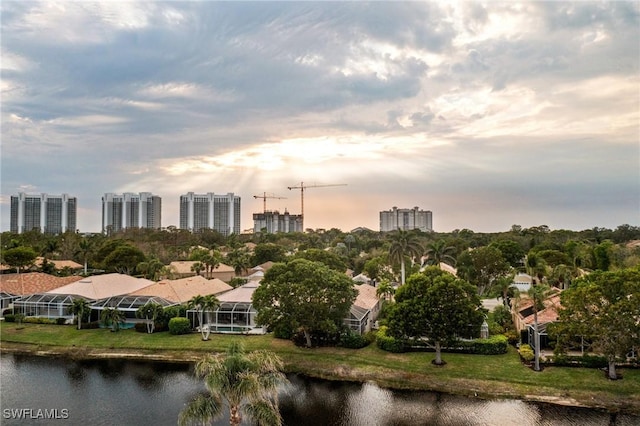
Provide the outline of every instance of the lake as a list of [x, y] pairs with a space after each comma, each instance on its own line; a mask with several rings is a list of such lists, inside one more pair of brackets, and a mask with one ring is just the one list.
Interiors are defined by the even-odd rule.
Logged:
[[[192, 365], [116, 360], [73, 361], [64, 359], [2, 354], [0, 358], [0, 403], [2, 410], [0, 421], [2, 425], [157, 425], [176, 425], [179, 412], [190, 399], [204, 390], [203, 383], [194, 377]], [[599, 425], [634, 426], [640, 424], [640, 417], [627, 415], [612, 415], [598, 410], [567, 407], [505, 399], [487, 400], [431, 392], [395, 391], [380, 388], [372, 383], [360, 384], [315, 380], [295, 375], [289, 375], [290, 384], [280, 391], [280, 409], [286, 425], [350, 426], [425, 425], [515, 425], [519, 426], [556, 425], [592, 426]], [[215, 425], [228, 425], [228, 417], [217, 421]]]

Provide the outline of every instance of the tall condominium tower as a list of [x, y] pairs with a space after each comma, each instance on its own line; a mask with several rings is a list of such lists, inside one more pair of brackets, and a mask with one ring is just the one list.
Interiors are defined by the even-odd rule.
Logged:
[[217, 195], [213, 193], [201, 194], [196, 194], [190, 192], [180, 196], [180, 229], [184, 229], [196, 232], [206, 228], [212, 229], [226, 236], [233, 233], [240, 234], [241, 198], [231, 193], [224, 195]]
[[254, 233], [262, 232], [271, 233], [275, 233], [282, 232], [286, 233], [293, 232], [303, 232], [302, 226], [302, 215], [292, 215], [287, 210], [282, 214], [277, 211], [266, 211], [262, 213], [253, 213], [254, 227]]
[[117, 194], [111, 193], [105, 193], [102, 199], [102, 228], [103, 232], [116, 232], [126, 228], [148, 228], [161, 229], [161, 197], [152, 194], [148, 192], [142, 192], [138, 194], [132, 193]]
[[394, 206], [391, 210], [380, 212], [380, 231], [383, 232], [393, 231], [398, 229], [405, 230], [409, 230], [418, 229], [422, 231], [429, 232], [433, 231], [432, 224], [432, 212], [420, 210], [417, 206], [412, 209], [399, 209]]
[[35, 229], [48, 234], [59, 234], [68, 231], [76, 232], [77, 208], [77, 199], [66, 194], [59, 195], [19, 193], [17, 196], [11, 196], [10, 221], [10, 231], [16, 233], [21, 233]]

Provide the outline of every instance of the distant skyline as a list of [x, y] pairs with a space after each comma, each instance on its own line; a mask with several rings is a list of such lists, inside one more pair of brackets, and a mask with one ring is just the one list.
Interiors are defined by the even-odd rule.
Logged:
[[263, 211], [263, 192], [286, 198], [267, 200], [267, 209], [300, 214], [300, 190], [287, 190], [302, 183], [347, 185], [305, 190], [305, 228], [379, 229], [379, 212], [398, 207], [433, 211], [433, 229], [439, 233], [465, 228], [480, 232], [506, 232], [513, 224], [577, 230], [640, 223], [640, 2], [369, 2], [45, 2], [1, 1], [1, 130], [0, 229], [9, 230], [10, 196], [20, 192], [58, 194], [67, 193], [78, 198], [78, 227], [83, 233], [101, 230], [101, 197], [106, 193], [151, 192], [162, 197], [162, 226], [179, 226], [179, 196], [186, 193], [234, 193], [242, 198], [242, 230], [253, 227], [252, 214]]

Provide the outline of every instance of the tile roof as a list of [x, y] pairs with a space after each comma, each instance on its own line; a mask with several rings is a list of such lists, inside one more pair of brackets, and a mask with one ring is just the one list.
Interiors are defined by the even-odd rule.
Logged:
[[224, 293], [219, 295], [218, 298], [221, 303], [252, 303], [252, 296], [255, 290], [259, 284], [255, 282], [250, 282], [246, 284]]
[[380, 302], [376, 294], [376, 288], [368, 284], [362, 284], [360, 285], [355, 285], [354, 287], [359, 292], [353, 305], [359, 307], [371, 310]]
[[[198, 261], [175, 261], [170, 263], [169, 267], [177, 273], [180, 274], [195, 274], [190, 268]], [[226, 264], [220, 263], [217, 268], [213, 269], [213, 273], [226, 272], [235, 272], [234, 268]]]
[[[538, 324], [544, 324], [557, 321], [558, 317], [558, 311], [561, 306], [560, 297], [561, 290], [557, 289], [553, 295], [544, 300], [545, 309], [538, 311]], [[522, 318], [522, 322], [527, 325], [534, 324], [534, 313], [529, 313], [530, 309], [533, 305], [533, 300], [529, 298], [524, 300], [517, 306], [518, 313]], [[528, 316], [523, 316], [523, 311], [527, 311]]]
[[16, 295], [27, 295], [37, 293], [44, 293], [82, 279], [78, 276], [59, 277], [40, 272], [29, 272], [31, 273], [11, 274], [0, 274], [0, 291]]
[[274, 264], [274, 262], [272, 261], [268, 261], [249, 269], [252, 271], [260, 271], [267, 272]]
[[125, 274], [110, 273], [112, 274], [96, 275], [80, 279], [80, 280], [56, 289], [49, 291], [49, 293], [66, 294], [72, 294], [86, 297], [89, 299], [96, 300], [121, 295], [125, 295], [140, 289], [154, 284], [154, 282], [143, 278], [135, 278]]
[[185, 303], [192, 299], [194, 296], [201, 295], [205, 296], [211, 294], [218, 295], [234, 288], [219, 279], [215, 279], [209, 280], [201, 276], [194, 276], [175, 280], [163, 280], [159, 282], [135, 291], [129, 294], [136, 295], [157, 296], [176, 303]]
[[[62, 269], [68, 267], [71, 269], [82, 269], [84, 266], [72, 260], [57, 260], [47, 259], [47, 262], [52, 263], [56, 269]], [[37, 257], [34, 263], [37, 267], [41, 267], [44, 257]]]

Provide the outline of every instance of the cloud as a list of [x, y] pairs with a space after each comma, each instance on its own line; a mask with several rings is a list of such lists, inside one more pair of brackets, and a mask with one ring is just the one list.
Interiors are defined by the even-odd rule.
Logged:
[[[76, 194], [88, 217], [79, 218], [80, 226], [96, 231], [100, 221], [99, 200], [103, 192], [150, 191], [165, 197], [163, 223], [177, 224], [177, 198], [182, 192], [235, 192], [243, 196], [243, 228], [250, 228], [253, 192], [279, 192], [296, 182], [349, 183], [338, 190], [314, 191], [318, 208], [332, 206], [326, 214], [314, 213], [321, 227], [358, 222], [376, 229], [378, 210], [405, 205], [434, 210], [434, 222], [445, 228], [502, 229], [512, 215], [536, 222], [532, 212], [570, 229], [588, 224], [616, 226], [614, 220], [637, 221], [640, 192], [637, 169], [640, 114], [639, 77], [640, 6], [632, 2], [488, 2], [437, 3], [433, 2], [279, 2], [132, 2], [4, 2], [0, 5], [2, 62], [2, 200], [29, 184], [33, 191]], [[353, 207], [354, 217], [346, 218], [348, 209], [333, 207], [331, 196]], [[611, 213], [603, 215], [599, 203], [610, 203]], [[2, 215], [2, 229], [8, 228], [8, 213]], [[586, 219], [576, 217], [578, 205]], [[342, 212], [339, 220], [329, 212]]]

